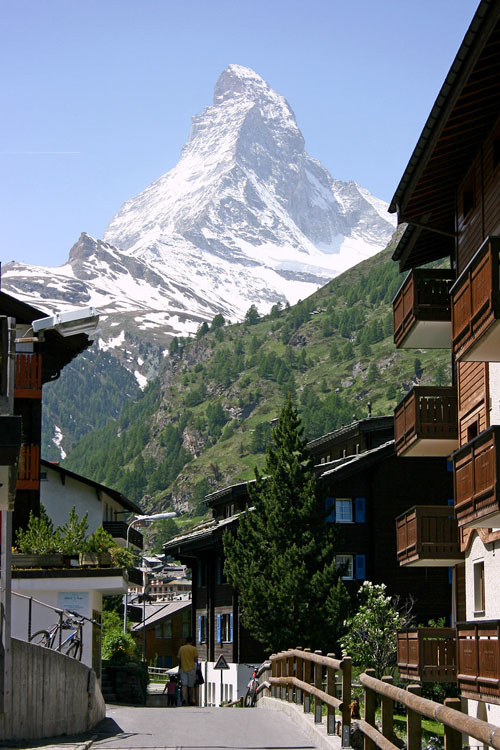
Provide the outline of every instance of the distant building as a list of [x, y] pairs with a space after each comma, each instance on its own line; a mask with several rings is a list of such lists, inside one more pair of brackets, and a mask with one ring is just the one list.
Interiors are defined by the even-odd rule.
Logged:
[[186, 641], [186, 637], [191, 634], [191, 601], [184, 600], [165, 603], [158, 603], [146, 605], [143, 619], [132, 627], [132, 632], [137, 638], [139, 643], [145, 644], [145, 655], [147, 663], [156, 667], [171, 668], [178, 665], [177, 653], [179, 649]]

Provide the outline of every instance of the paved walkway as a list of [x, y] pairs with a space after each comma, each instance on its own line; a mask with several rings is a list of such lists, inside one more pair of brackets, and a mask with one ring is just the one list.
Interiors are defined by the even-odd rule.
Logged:
[[71, 739], [56, 744], [49, 740], [28, 746], [46, 750], [119, 750], [310, 750], [316, 745], [285, 715], [266, 709], [179, 708], [171, 709], [108, 705], [106, 718], [96, 727], [92, 736]]

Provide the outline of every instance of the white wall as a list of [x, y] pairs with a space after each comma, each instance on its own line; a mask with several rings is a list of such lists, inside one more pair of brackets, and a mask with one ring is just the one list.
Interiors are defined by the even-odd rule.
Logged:
[[490, 425], [500, 425], [500, 362], [489, 362], [489, 382], [490, 404]]
[[68, 521], [70, 511], [74, 505], [80, 520], [88, 510], [88, 531], [89, 535], [93, 533], [97, 527], [102, 525], [103, 517], [102, 503], [97, 496], [96, 489], [66, 476], [65, 483], [61, 483], [61, 475], [47, 467], [47, 479], [40, 482], [41, 501], [47, 513], [56, 526], [61, 526]]
[[[465, 560], [466, 580], [466, 615], [467, 621], [480, 621], [484, 619], [500, 619], [500, 542], [492, 542], [485, 545], [476, 533]], [[475, 616], [474, 611], [474, 563], [484, 561], [485, 612], [483, 616]]]
[[[201, 663], [203, 675], [205, 679], [205, 683], [200, 689], [200, 706], [210, 705], [219, 706], [222, 701], [233, 701], [245, 696], [248, 683], [252, 675], [252, 668], [244, 664], [240, 664], [228, 663], [229, 670], [214, 670], [215, 662]], [[223, 682], [221, 691], [221, 672]]]

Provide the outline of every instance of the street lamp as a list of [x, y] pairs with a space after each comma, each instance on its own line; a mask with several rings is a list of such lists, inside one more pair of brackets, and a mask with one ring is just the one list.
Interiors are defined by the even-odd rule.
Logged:
[[[129, 544], [129, 534], [130, 530], [136, 523], [140, 523], [146, 521], [153, 521], [163, 519], [177, 517], [177, 512], [163, 512], [149, 515], [138, 515], [128, 524], [126, 538], [126, 547], [128, 550]], [[123, 632], [127, 633], [127, 617], [128, 595], [128, 584], [125, 595], [125, 596], [123, 626]]]

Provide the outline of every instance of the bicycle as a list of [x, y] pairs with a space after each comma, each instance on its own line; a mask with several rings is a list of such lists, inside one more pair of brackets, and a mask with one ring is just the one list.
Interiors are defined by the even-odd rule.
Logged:
[[69, 617], [53, 625], [47, 630], [42, 629], [36, 632], [30, 637], [29, 642], [48, 648], [53, 648], [55, 643], [56, 637], [60, 630], [70, 629], [73, 631], [54, 649], [81, 662], [83, 645], [82, 632], [85, 618], [70, 612]]
[[257, 699], [257, 695], [259, 684], [257, 675], [258, 669], [257, 667], [252, 667], [253, 671], [252, 676], [247, 686], [247, 692], [245, 696], [244, 703], [245, 707], [254, 707], [256, 703]]

